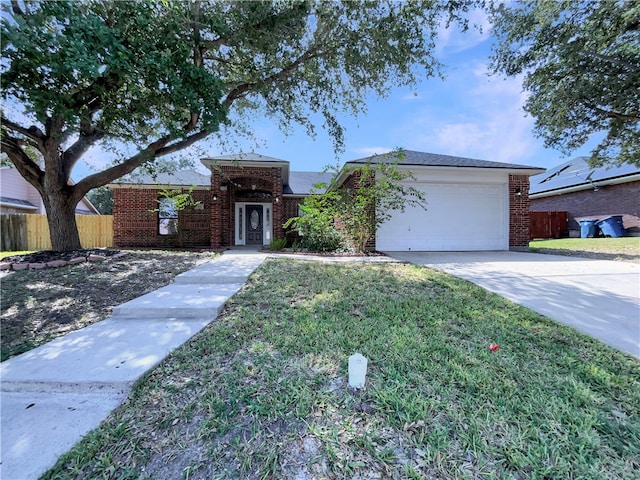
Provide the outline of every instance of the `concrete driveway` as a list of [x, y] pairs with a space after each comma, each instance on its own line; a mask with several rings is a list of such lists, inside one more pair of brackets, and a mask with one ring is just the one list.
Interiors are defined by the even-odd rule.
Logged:
[[559, 322], [573, 327], [640, 359], [640, 264], [551, 255], [503, 251], [499, 252], [385, 252], [390, 256], [398, 260], [431, 267], [470, 281]]

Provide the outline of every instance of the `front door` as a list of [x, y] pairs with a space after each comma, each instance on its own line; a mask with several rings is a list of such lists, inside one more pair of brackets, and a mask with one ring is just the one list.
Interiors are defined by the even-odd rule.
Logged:
[[263, 245], [263, 206], [259, 205], [246, 205], [246, 245]]

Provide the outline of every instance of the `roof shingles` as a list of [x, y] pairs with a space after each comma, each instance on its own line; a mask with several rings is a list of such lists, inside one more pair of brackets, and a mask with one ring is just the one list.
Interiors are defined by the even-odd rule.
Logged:
[[[490, 161], [454, 156], [407, 150], [403, 150], [403, 157], [398, 164], [404, 165], [427, 166], [460, 167], [483, 168], [522, 169], [532, 169], [543, 170], [539, 167]], [[347, 162], [359, 164], [368, 163], [379, 163], [377, 162], [392, 163], [398, 161], [397, 155], [392, 154], [373, 156]]]

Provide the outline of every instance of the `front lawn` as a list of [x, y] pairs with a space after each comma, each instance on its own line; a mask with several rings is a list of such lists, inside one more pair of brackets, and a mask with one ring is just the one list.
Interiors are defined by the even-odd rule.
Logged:
[[[459, 279], [426, 268], [397, 264], [357, 264], [335, 265], [301, 261], [267, 260], [233, 299], [218, 320], [177, 351], [137, 385], [125, 404], [73, 449], [43, 478], [182, 478], [223, 479], [420, 478], [457, 479], [462, 478], [565, 479], [636, 478], [640, 467], [640, 363], [586, 336]], [[365, 391], [352, 391], [347, 384], [347, 357], [358, 351], [370, 359]], [[495, 352], [488, 349], [492, 342], [500, 346]]]
[[536, 240], [530, 242], [529, 246], [532, 251], [542, 253], [548, 253], [562, 255], [582, 256], [602, 259], [640, 262], [640, 237], [622, 237], [620, 238], [571, 238]]

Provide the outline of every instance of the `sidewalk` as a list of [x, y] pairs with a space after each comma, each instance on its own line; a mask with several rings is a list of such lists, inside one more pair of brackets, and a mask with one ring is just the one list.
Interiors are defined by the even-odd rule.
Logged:
[[169, 354], [217, 318], [226, 301], [241, 288], [249, 276], [268, 256], [249, 250], [226, 252], [219, 258], [177, 276], [171, 284], [114, 308], [113, 315], [105, 320], [55, 340], [0, 364], [1, 433], [0, 438], [0, 478], [21, 480], [38, 478], [87, 433], [98, 426], [112, 411], [124, 401], [134, 383]]

